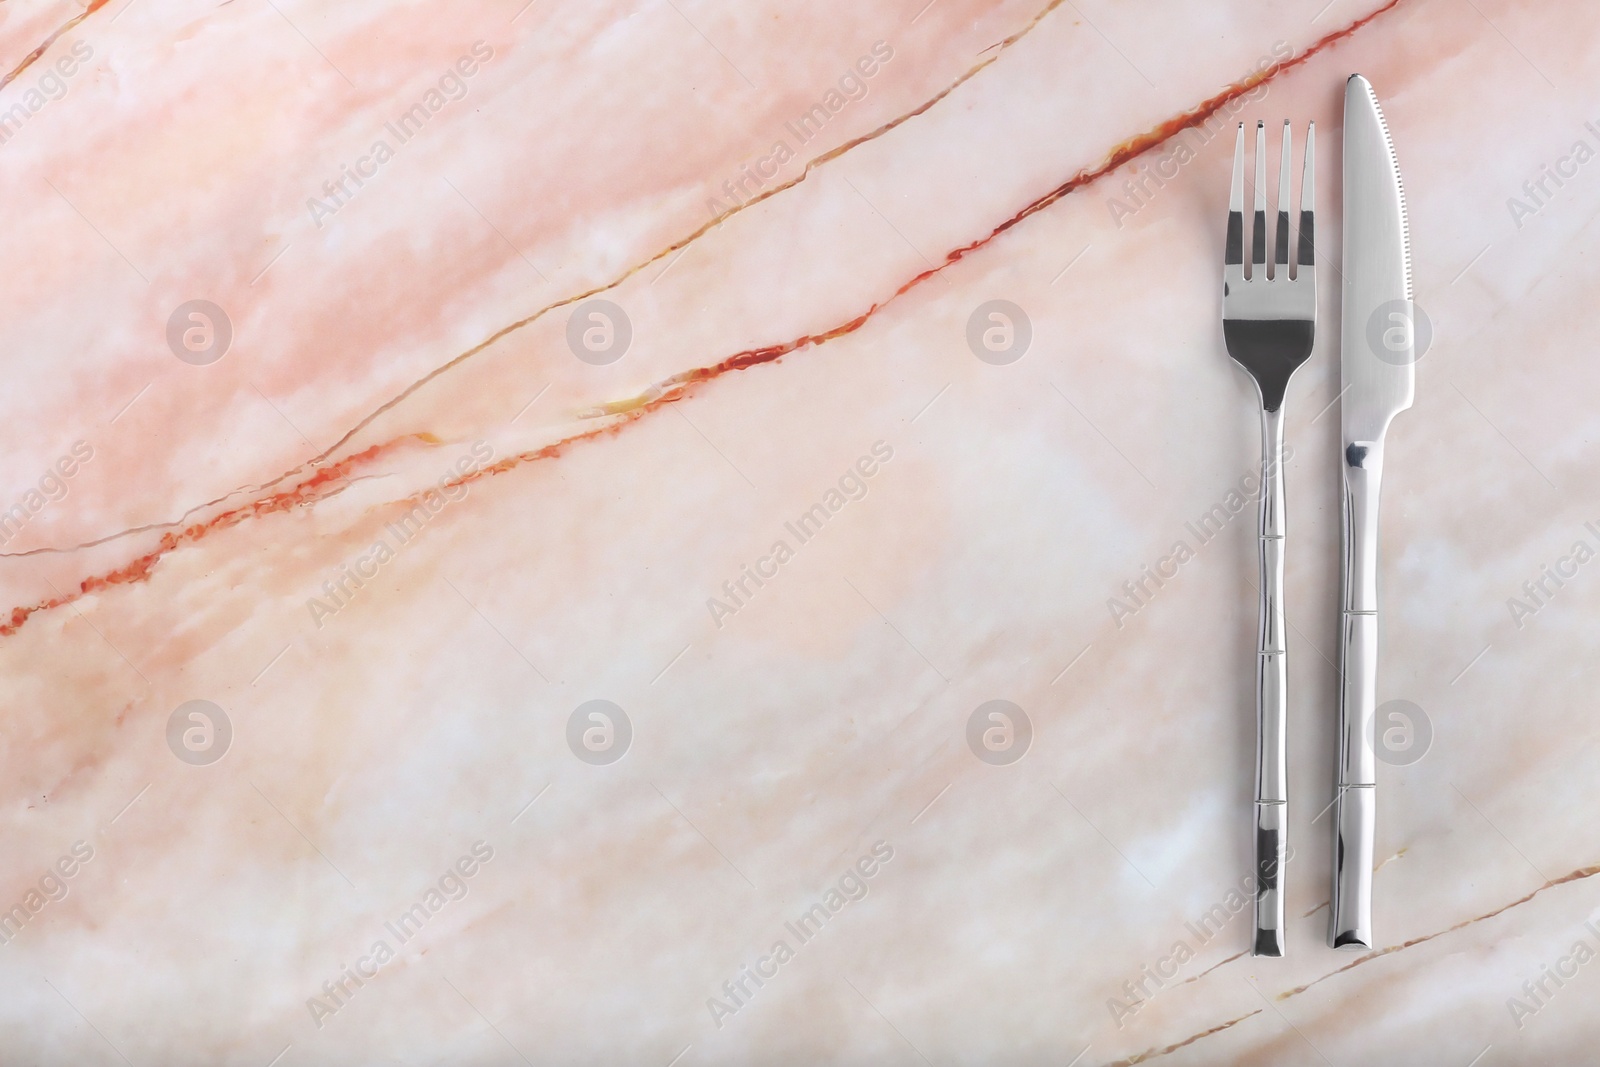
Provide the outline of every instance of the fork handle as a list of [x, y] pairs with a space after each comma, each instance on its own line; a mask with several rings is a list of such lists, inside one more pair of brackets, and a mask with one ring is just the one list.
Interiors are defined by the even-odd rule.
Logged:
[[1335, 841], [1330, 938], [1331, 947], [1372, 948], [1371, 906], [1376, 800], [1373, 736], [1376, 698], [1378, 638], [1378, 512], [1383, 450], [1381, 441], [1348, 443], [1343, 457], [1342, 538], [1343, 545], [1339, 723], [1339, 761], [1335, 803]]
[[1258, 956], [1282, 956], [1284, 951], [1284, 900], [1282, 879], [1287, 857], [1286, 730], [1287, 694], [1285, 620], [1283, 605], [1285, 513], [1283, 474], [1283, 415], [1281, 402], [1273, 410], [1263, 409], [1261, 485], [1258, 532], [1260, 579], [1256, 700], [1258, 724], [1256, 774], [1255, 879], [1256, 884], [1254, 954]]

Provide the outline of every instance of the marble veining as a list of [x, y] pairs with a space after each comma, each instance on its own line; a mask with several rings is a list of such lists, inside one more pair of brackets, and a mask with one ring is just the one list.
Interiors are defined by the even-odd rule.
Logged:
[[[1415, 0], [1169, 5], [1078, 0], [915, 0], [885, 5], [474, 0], [456, 6], [0, 2], [0, 173], [10, 225], [1, 243], [5, 475], [0, 487], [0, 752], [6, 786], [0, 829], [0, 1061], [73, 1064], [758, 1063], [1588, 1064], [1600, 938], [1592, 728], [1596, 495], [1591, 327], [1600, 25], [1583, 5]], [[1320, 228], [1338, 234], [1340, 98], [1353, 70], [1378, 88], [1406, 178], [1417, 300], [1428, 325], [1415, 405], [1392, 428], [1384, 499], [1383, 638], [1376, 952], [1348, 956], [1325, 948], [1337, 653], [1338, 250], [1327, 250], [1316, 352], [1290, 386], [1287, 426], [1290, 820], [1288, 956], [1248, 955], [1253, 688], [1255, 396], [1221, 346], [1219, 275], [1234, 123], [1316, 121]]]

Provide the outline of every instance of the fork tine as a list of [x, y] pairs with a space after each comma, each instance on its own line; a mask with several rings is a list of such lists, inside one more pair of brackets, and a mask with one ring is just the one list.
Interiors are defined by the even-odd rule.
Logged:
[[1292, 125], [1286, 120], [1284, 124], [1282, 140], [1274, 251], [1274, 277], [1288, 278], [1290, 257], [1289, 240], [1290, 185]]
[[1231, 183], [1230, 204], [1225, 252], [1225, 267], [1239, 267], [1242, 275], [1243, 253], [1243, 217], [1244, 124], [1239, 123]]
[[1266, 250], [1266, 176], [1265, 159], [1266, 147], [1264, 122], [1258, 121], [1256, 133], [1254, 213], [1252, 229], [1252, 278], [1265, 278]]
[[1298, 241], [1298, 265], [1314, 268], [1315, 259], [1314, 228], [1314, 158], [1315, 126], [1313, 121], [1308, 126], [1301, 191], [1300, 231]]

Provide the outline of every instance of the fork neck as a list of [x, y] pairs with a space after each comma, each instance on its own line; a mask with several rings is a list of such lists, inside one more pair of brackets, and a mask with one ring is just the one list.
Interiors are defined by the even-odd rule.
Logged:
[[1275, 408], [1262, 410], [1262, 481], [1258, 532], [1260, 536], [1281, 538], [1285, 535], [1286, 515], [1283, 488], [1284, 432], [1283, 409], [1281, 405]]

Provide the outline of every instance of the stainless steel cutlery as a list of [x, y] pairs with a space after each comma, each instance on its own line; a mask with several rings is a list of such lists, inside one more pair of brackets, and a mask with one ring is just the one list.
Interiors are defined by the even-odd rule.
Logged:
[[[1343, 240], [1341, 372], [1342, 572], [1340, 628], [1339, 747], [1334, 808], [1335, 841], [1329, 943], [1334, 947], [1370, 947], [1375, 805], [1374, 726], [1379, 635], [1377, 582], [1378, 504], [1386, 432], [1395, 414], [1411, 406], [1414, 392], [1413, 311], [1408, 226], [1400, 175], [1387, 125], [1369, 81], [1355, 74], [1346, 82], [1343, 145]], [[1258, 536], [1260, 579], [1256, 678], [1257, 738], [1254, 836], [1256, 898], [1253, 952], [1260, 957], [1284, 954], [1283, 870], [1287, 859], [1287, 673], [1283, 596], [1285, 517], [1283, 482], [1284, 398], [1291, 375], [1313, 352], [1317, 313], [1313, 126], [1307, 126], [1298, 218], [1291, 213], [1292, 126], [1284, 123], [1271, 263], [1269, 267], [1265, 125], [1256, 123], [1252, 219], [1247, 235], [1245, 220], [1245, 127], [1240, 125], [1234, 159], [1224, 256], [1223, 329], [1228, 354], [1252, 376], [1262, 407], [1262, 465]]]
[[1314, 246], [1314, 126], [1308, 127], [1302, 179], [1296, 255], [1291, 256], [1290, 189], [1292, 127], [1284, 122], [1272, 270], [1267, 268], [1266, 139], [1264, 124], [1257, 123], [1250, 273], [1246, 274], [1244, 256], [1244, 186], [1245, 126], [1239, 126], [1230, 197], [1223, 288], [1223, 330], [1228, 353], [1254, 378], [1262, 408], [1262, 460], [1258, 534], [1260, 571], [1256, 695], [1258, 725], [1255, 818], [1255, 926], [1253, 948], [1255, 955], [1282, 956], [1284, 931], [1283, 868], [1286, 862], [1287, 797], [1286, 764], [1287, 675], [1282, 594], [1284, 568], [1283, 403], [1290, 376], [1310, 356], [1314, 341], [1317, 309]]
[[1373, 745], [1379, 629], [1377, 576], [1379, 533], [1378, 510], [1386, 431], [1395, 414], [1411, 406], [1415, 392], [1412, 287], [1408, 224], [1400, 173], [1388, 127], [1369, 81], [1354, 74], [1346, 83], [1343, 149], [1344, 200], [1341, 371], [1342, 548], [1339, 760], [1335, 812], [1335, 840], [1330, 939], [1332, 947], [1372, 947], [1371, 905], [1375, 807], [1375, 753]]

